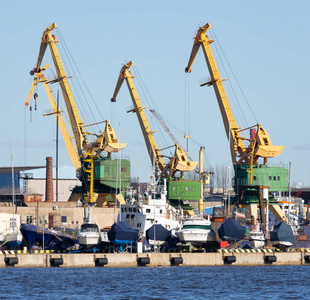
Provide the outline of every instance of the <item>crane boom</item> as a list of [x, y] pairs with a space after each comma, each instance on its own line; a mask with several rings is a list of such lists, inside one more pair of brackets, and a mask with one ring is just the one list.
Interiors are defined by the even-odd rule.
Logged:
[[268, 133], [262, 128], [261, 124], [257, 124], [257, 132], [254, 140], [250, 141], [250, 145], [246, 148], [242, 141], [246, 139], [240, 135], [240, 127], [237, 126], [234, 118], [222, 83], [223, 79], [220, 77], [211, 49], [210, 45], [214, 40], [210, 39], [206, 34], [207, 30], [212, 26], [208, 23], [198, 29], [196, 36], [194, 38], [194, 43], [190, 57], [185, 71], [190, 73], [194, 61], [200, 46], [202, 47], [203, 51], [210, 75], [211, 80], [202, 85], [206, 85], [210, 86], [213, 85], [221, 113], [227, 137], [230, 141], [230, 145], [232, 161], [234, 164], [243, 162], [246, 163], [251, 163], [251, 157], [255, 157], [253, 163], [257, 163], [258, 157], [263, 157], [265, 161], [270, 157], [274, 157], [280, 155], [283, 149], [283, 146], [273, 146]]
[[130, 73], [129, 69], [133, 64], [132, 60], [126, 64], [124, 64], [120, 72], [119, 76], [113, 96], [111, 99], [112, 102], [116, 102], [116, 98], [124, 80], [126, 80], [127, 85], [131, 96], [134, 107], [131, 111], [137, 113], [138, 120], [142, 131], [147, 148], [152, 164], [155, 163], [155, 167], [159, 168], [163, 177], [174, 177], [176, 172], [180, 171], [183, 178], [183, 172], [187, 171], [191, 171], [196, 168], [197, 162], [193, 162], [188, 160], [186, 155], [183, 149], [177, 144], [175, 146], [175, 153], [173, 157], [171, 157], [169, 162], [165, 164], [160, 153], [160, 150], [157, 145], [154, 138], [153, 133], [144, 112], [144, 107], [142, 107], [140, 100], [133, 81], [134, 76]]

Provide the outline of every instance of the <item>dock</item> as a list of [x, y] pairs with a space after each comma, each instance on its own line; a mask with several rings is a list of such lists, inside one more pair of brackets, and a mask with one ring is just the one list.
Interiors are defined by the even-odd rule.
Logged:
[[19, 268], [54, 267], [158, 267], [181, 266], [222, 266], [226, 265], [247, 266], [280, 265], [310, 265], [310, 249], [298, 249], [298, 251], [286, 252], [276, 252], [270, 249], [259, 250], [261, 251], [250, 252], [235, 250], [228, 250], [209, 253], [183, 253], [177, 252], [173, 253], [51, 253], [48, 251], [43, 252], [42, 250], [35, 253], [25, 253], [22, 251], [1, 251], [0, 256], [0, 268], [12, 267]]

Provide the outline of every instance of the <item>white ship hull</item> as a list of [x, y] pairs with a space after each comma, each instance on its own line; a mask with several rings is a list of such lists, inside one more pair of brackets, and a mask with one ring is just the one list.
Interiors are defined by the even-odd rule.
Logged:
[[289, 247], [291, 247], [294, 245], [290, 242], [286, 241], [274, 241], [273, 240], [272, 245], [280, 249], [285, 249]]
[[99, 244], [100, 242], [100, 234], [98, 233], [81, 233], [77, 235], [78, 241], [78, 243], [84, 248], [90, 248], [95, 246]]
[[192, 218], [187, 220], [183, 223], [182, 229], [176, 232], [176, 236], [179, 238], [182, 243], [190, 243], [194, 246], [204, 245], [215, 243], [216, 241], [216, 235], [214, 231], [212, 231], [211, 227], [211, 223], [210, 219], [206, 219], [195, 217]]
[[256, 238], [252, 239], [249, 239], [249, 243], [252, 248], [263, 248], [265, 246], [265, 242], [264, 238], [263, 240], [261, 239]]
[[199, 244], [204, 245], [208, 243], [214, 242], [216, 241], [216, 237], [214, 232], [202, 230], [184, 230], [176, 232], [176, 236], [179, 238], [182, 243], [190, 243], [194, 246], [201, 245]]
[[98, 226], [96, 224], [88, 223], [84, 223], [86, 224], [82, 224], [81, 229], [77, 237], [79, 244], [82, 248], [86, 248], [87, 249], [93, 247], [94, 247], [100, 244], [100, 234]]

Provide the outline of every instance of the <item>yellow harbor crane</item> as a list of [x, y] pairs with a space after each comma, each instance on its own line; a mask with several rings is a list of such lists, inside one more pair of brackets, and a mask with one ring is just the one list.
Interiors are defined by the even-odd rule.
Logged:
[[250, 128], [242, 129], [237, 126], [230, 107], [222, 82], [223, 80], [220, 76], [212, 53], [210, 45], [214, 40], [210, 39], [206, 34], [207, 30], [211, 28], [210, 23], [208, 23], [198, 29], [196, 36], [194, 38], [194, 43], [188, 64], [185, 70], [186, 72], [190, 72], [194, 61], [200, 47], [201, 45], [209, 71], [211, 77], [209, 81], [203, 84], [204, 85], [213, 86], [217, 99], [219, 105], [227, 136], [230, 140], [230, 144], [232, 160], [233, 164], [240, 163], [250, 163], [252, 158], [255, 165], [260, 157], [264, 158], [264, 163], [267, 164], [267, 158], [275, 157], [281, 154], [284, 146], [276, 146], [272, 145], [269, 135], [260, 124], [258, 124], [252, 127], [257, 127], [255, 138], [251, 140], [248, 147], [244, 146], [243, 141], [247, 140], [239, 133]]
[[[123, 149], [127, 145], [124, 143], [118, 143], [114, 130], [108, 120], [104, 121], [105, 125], [104, 131], [98, 134], [89, 132], [84, 129], [88, 126], [96, 125], [94, 124], [86, 125], [81, 121], [70, 87], [67, 76], [65, 72], [58, 52], [57, 45], [58, 41], [52, 31], [57, 27], [56, 23], [52, 23], [43, 33], [38, 57], [36, 67], [30, 71], [30, 75], [35, 75], [32, 86], [25, 104], [28, 105], [35, 88], [39, 82], [43, 82], [54, 112], [57, 112], [57, 108], [48, 84], [59, 82], [66, 107], [75, 142], [75, 147], [74, 147], [70, 136], [61, 118], [59, 125], [69, 153], [73, 165], [77, 169], [82, 165], [85, 172], [89, 174], [88, 179], [90, 182], [90, 187], [88, 193], [90, 203], [95, 203], [93, 190], [94, 186], [94, 158], [98, 158], [103, 151], [106, 151], [107, 157], [111, 158], [111, 152], [117, 152]], [[43, 59], [47, 46], [49, 46], [50, 51], [55, 67], [57, 77], [49, 80], [45, 77], [43, 73], [50, 65], [47, 65], [41, 68], [41, 63]], [[88, 136], [95, 136], [95, 142], [88, 142]]]
[[[243, 129], [237, 126], [234, 118], [222, 83], [223, 79], [220, 77], [211, 49], [210, 44], [215, 41], [206, 35], [207, 30], [211, 28], [210, 22], [199, 28], [194, 39], [194, 43], [185, 72], [190, 72], [194, 61], [200, 47], [202, 48], [209, 72], [211, 79], [201, 85], [213, 86], [216, 96], [222, 117], [227, 137], [230, 141], [230, 146], [232, 161], [235, 168], [235, 190], [241, 198], [247, 189], [250, 199], [250, 189], [253, 183], [253, 171], [253, 165], [259, 167], [255, 169], [256, 174], [262, 176], [262, 181], [270, 183], [270, 178], [279, 178], [279, 176], [266, 176], [268, 171], [267, 164], [267, 159], [280, 155], [284, 146], [274, 146], [272, 143], [268, 134], [259, 123], [251, 127]], [[269, 207], [277, 218], [286, 221], [286, 218], [278, 205], [275, 203]], [[250, 200], [246, 203], [250, 205], [250, 210], [248, 214], [251, 217], [257, 218], [257, 207], [256, 200]], [[249, 184], [242, 184], [241, 181], [245, 178], [241, 178], [243, 170], [237, 166], [247, 166], [246, 172], [250, 173]], [[261, 183], [256, 185], [258, 191], [259, 204], [262, 209], [263, 205], [262, 190], [264, 184]], [[256, 131], [248, 140], [240, 134], [244, 131], [256, 127]], [[259, 165], [257, 160], [261, 157], [264, 161], [264, 165]], [[276, 188], [275, 183], [272, 182], [274, 188]], [[245, 146], [245, 141], [247, 141], [248, 146]]]
[[137, 115], [147, 148], [148, 153], [150, 157], [152, 164], [155, 164], [156, 172], [158, 178], [162, 177], [171, 178], [175, 177], [176, 173], [179, 171], [181, 174], [181, 178], [183, 178], [185, 172], [191, 171], [195, 169], [198, 163], [198, 162], [189, 161], [184, 150], [177, 144], [174, 145], [175, 149], [175, 153], [172, 157], [168, 157], [169, 161], [165, 164], [163, 160], [164, 155], [160, 153], [163, 149], [164, 150], [168, 148], [159, 149], [156, 143], [151, 129], [144, 112], [145, 107], [142, 107], [140, 100], [133, 81], [134, 77], [129, 70], [129, 69], [133, 64], [132, 60], [126, 64], [124, 64], [120, 72], [119, 76], [113, 96], [111, 99], [112, 102], [116, 102], [116, 98], [124, 80], [126, 80], [127, 85], [133, 102], [134, 108], [127, 112], [135, 112]]

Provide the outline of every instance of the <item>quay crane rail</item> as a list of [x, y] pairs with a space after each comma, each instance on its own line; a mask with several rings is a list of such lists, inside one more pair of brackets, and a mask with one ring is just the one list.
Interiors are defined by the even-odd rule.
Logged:
[[189, 161], [184, 150], [177, 144], [175, 144], [175, 152], [172, 157], [168, 157], [169, 161], [165, 164], [163, 160], [164, 155], [160, 155], [160, 151], [167, 149], [159, 149], [155, 141], [154, 136], [144, 112], [144, 107], [142, 107], [140, 100], [133, 81], [134, 77], [129, 70], [129, 69], [133, 64], [132, 60], [126, 64], [124, 64], [120, 72], [119, 76], [113, 96], [111, 99], [111, 102], [116, 102], [116, 97], [125, 79], [131, 96], [134, 108], [127, 112], [136, 112], [138, 119], [144, 138], [147, 148], [148, 153], [150, 157], [152, 164], [155, 164], [156, 172], [158, 178], [162, 177], [169, 178], [175, 177], [177, 172], [180, 171], [181, 173], [181, 178], [183, 178], [185, 172], [191, 171], [195, 169], [198, 163], [198, 162]]
[[[69, 85], [68, 78], [63, 67], [56, 44], [59, 42], [52, 33], [52, 32], [57, 26], [55, 22], [43, 31], [36, 67], [30, 71], [30, 74], [35, 76], [28, 98], [25, 104], [27, 106], [36, 85], [41, 81], [46, 83], [44, 85], [52, 83], [59, 82], [66, 107], [75, 142], [76, 150], [77, 155], [74, 152], [69, 142], [65, 144], [75, 168], [79, 167], [81, 165], [76, 163], [76, 155], [80, 160], [85, 172], [89, 174], [87, 177], [90, 182], [89, 195], [89, 201], [92, 205], [95, 203], [93, 191], [94, 185], [94, 166], [93, 162], [94, 158], [98, 158], [103, 151], [105, 151], [109, 159], [111, 156], [111, 152], [117, 152], [123, 149], [127, 145], [124, 143], [118, 143], [114, 130], [108, 120], [105, 121], [105, 127], [103, 132], [98, 134], [89, 132], [84, 129], [86, 126], [81, 120]], [[57, 76], [54, 80], [45, 81], [43, 73], [47, 66], [40, 68], [47, 46], [49, 46], [50, 51], [56, 71]], [[63, 128], [62, 133], [65, 140], [69, 139], [67, 130]], [[96, 140], [93, 142], [89, 142], [87, 138], [88, 135], [96, 136]], [[47, 92], [49, 99], [51, 94], [48, 89]]]
[[[230, 147], [232, 162], [235, 168], [235, 190], [243, 203], [243, 195], [246, 193], [251, 197], [250, 193], [256, 190], [256, 196], [260, 207], [262, 223], [265, 219], [264, 212], [266, 208], [263, 198], [263, 189], [269, 187], [265, 186], [253, 186], [253, 165], [258, 165], [258, 158], [263, 158], [265, 167], [267, 164], [267, 159], [273, 157], [280, 155], [284, 146], [274, 146], [268, 134], [259, 123], [251, 127], [243, 129], [237, 126], [230, 107], [219, 72], [216, 65], [211, 49], [210, 44], [215, 41], [206, 35], [207, 30], [212, 28], [209, 22], [203, 26], [199, 28], [196, 34], [188, 63], [185, 72], [190, 73], [194, 61], [200, 47], [202, 48], [211, 79], [201, 85], [213, 86], [216, 96], [222, 117], [227, 137], [230, 142]], [[249, 185], [241, 185], [237, 187], [240, 178], [236, 166], [246, 165], [250, 166], [248, 171], [250, 175]], [[269, 206], [276, 217], [280, 220], [287, 221], [287, 220], [278, 204], [274, 204]], [[257, 219], [257, 204], [250, 204], [245, 207], [250, 206], [247, 216], [251, 218]], [[251, 133], [250, 139], [243, 138], [240, 133], [253, 127], [257, 127], [255, 131]], [[245, 146], [244, 141], [248, 141], [248, 146]]]

